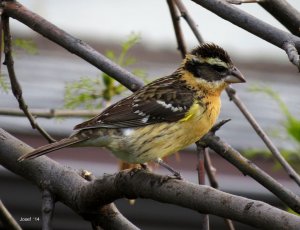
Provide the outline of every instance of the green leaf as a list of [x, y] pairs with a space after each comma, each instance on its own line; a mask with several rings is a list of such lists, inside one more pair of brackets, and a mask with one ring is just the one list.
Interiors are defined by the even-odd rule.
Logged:
[[0, 74], [0, 87], [3, 92], [8, 93], [10, 89], [10, 85], [8, 81], [5, 77], [4, 75]]
[[12, 39], [12, 44], [15, 48], [24, 50], [26, 53], [27, 51], [27, 53], [32, 55], [37, 54], [37, 47], [34, 41], [30, 39], [23, 39], [17, 38], [13, 40]]
[[[65, 91], [65, 101], [64, 106], [67, 108], [73, 109], [77, 107], [94, 108], [100, 108], [104, 105], [109, 104], [114, 96], [120, 94], [126, 90], [126, 88], [118, 82], [105, 73], [103, 73], [95, 79], [88, 77], [83, 77], [78, 81], [71, 83], [66, 84]], [[107, 57], [116, 62], [121, 66], [128, 67], [136, 63], [136, 59], [127, 55], [129, 51], [140, 39], [140, 36], [136, 34], [131, 34], [127, 40], [121, 44], [121, 52], [118, 56], [113, 50], [109, 50], [105, 53]], [[145, 72], [139, 69], [134, 69], [133, 73], [141, 77], [145, 77]]]

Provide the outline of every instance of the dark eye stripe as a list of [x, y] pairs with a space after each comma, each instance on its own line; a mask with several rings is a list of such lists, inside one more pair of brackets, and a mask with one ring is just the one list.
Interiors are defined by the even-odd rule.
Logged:
[[223, 66], [217, 65], [212, 65], [212, 68], [218, 72], [223, 72], [227, 70], [227, 68]]

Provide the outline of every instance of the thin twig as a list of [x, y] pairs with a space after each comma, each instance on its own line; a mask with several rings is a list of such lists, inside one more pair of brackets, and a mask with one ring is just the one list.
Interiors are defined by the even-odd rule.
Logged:
[[28, 109], [28, 107], [22, 95], [22, 90], [21, 86], [18, 81], [14, 70], [14, 63], [12, 55], [11, 35], [10, 33], [9, 22], [9, 18], [3, 15], [2, 16], [2, 22], [4, 34], [4, 42], [5, 46], [4, 49], [5, 55], [5, 59], [4, 63], [7, 67], [11, 84], [12, 91], [19, 104], [20, 109], [22, 110], [28, 119], [33, 129], [37, 129], [41, 134], [44, 137], [50, 142], [54, 142], [55, 141], [37, 122]]
[[[201, 185], [205, 185], [205, 179], [204, 154], [206, 147], [202, 146], [201, 144], [197, 142], [196, 144], [197, 148], [197, 154], [198, 162], [197, 166], [198, 176], [198, 183]], [[210, 215], [201, 213], [200, 218], [200, 229], [203, 230], [209, 230], [209, 216]]]
[[184, 4], [183, 4], [181, 0], [174, 0], [176, 4], [176, 5], [181, 13], [181, 15], [186, 21], [192, 30], [196, 38], [200, 44], [204, 43], [204, 40], [202, 36], [197, 28], [197, 26], [195, 22], [191, 16], [190, 15], [187, 9]]
[[20, 226], [10, 213], [6, 208], [1, 200], [0, 201], [0, 219], [2, 223], [4, 228], [6, 229], [15, 230], [22, 230], [22, 228]]
[[186, 50], [186, 46], [184, 40], [182, 32], [180, 25], [180, 17], [176, 8], [173, 0], [167, 0], [167, 4], [168, 4], [172, 20], [175, 33], [176, 39], [177, 39], [178, 49], [181, 53], [182, 58], [184, 58], [187, 52]]
[[219, 186], [218, 183], [216, 176], [216, 169], [212, 164], [209, 152], [207, 148], [205, 148], [204, 155], [204, 166], [209, 180], [210, 184], [213, 188], [217, 188], [217, 190]]
[[[98, 115], [103, 110], [86, 110], [82, 109], [82, 110], [61, 109], [51, 109], [47, 108], [43, 109], [37, 109], [31, 108], [30, 111], [33, 116], [35, 116], [45, 118], [56, 118], [61, 117], [59, 118], [68, 117], [90, 117]], [[24, 112], [17, 108], [13, 108], [4, 107], [0, 108], [0, 115], [6, 115], [10, 116], [23, 117], [25, 116]]]
[[42, 191], [42, 229], [45, 230], [51, 230], [52, 228], [52, 220], [55, 208], [55, 197], [49, 190], [45, 189]]
[[281, 154], [277, 147], [275, 146], [268, 136], [260, 126], [257, 122], [253, 116], [248, 110], [244, 104], [239, 98], [236, 93], [236, 92], [233, 88], [229, 87], [227, 87], [226, 91], [229, 97], [236, 105], [251, 125], [255, 131], [263, 141], [265, 144], [269, 149], [275, 158], [277, 159], [284, 169], [288, 174], [291, 179], [293, 179], [300, 187], [300, 177], [298, 173], [294, 170]]

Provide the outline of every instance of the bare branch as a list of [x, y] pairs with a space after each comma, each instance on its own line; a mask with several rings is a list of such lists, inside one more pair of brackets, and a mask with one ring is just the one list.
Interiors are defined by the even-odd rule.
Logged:
[[53, 195], [49, 190], [45, 189], [42, 192], [42, 222], [43, 226], [42, 229], [45, 230], [51, 230], [52, 228], [52, 220], [55, 207], [55, 199]]
[[181, 15], [186, 21], [192, 30], [196, 38], [200, 44], [204, 43], [204, 40], [202, 36], [198, 30], [197, 26], [195, 22], [191, 16], [190, 15], [187, 9], [184, 4], [183, 4], [181, 0], [174, 0], [176, 4], [176, 5], [181, 13]]
[[227, 3], [239, 5], [246, 3], [258, 3], [262, 1], [265, 1], [263, 0], [226, 0]]
[[182, 31], [180, 25], [180, 17], [176, 8], [175, 9], [174, 1], [172, 0], [167, 0], [167, 4], [168, 4], [172, 20], [175, 33], [176, 39], [177, 39], [178, 49], [181, 53], [182, 58], [184, 58], [187, 51], [186, 50], [186, 45], [185, 45], [183, 36]]
[[292, 33], [295, 35], [300, 36], [300, 14], [298, 10], [297, 10], [285, 0], [262, 0], [264, 1], [259, 1], [259, 4], [274, 17], [281, 23]]
[[212, 0], [208, 1], [196, 0], [191, 0], [209, 10], [224, 19], [227, 20], [237, 26], [242, 28], [255, 35], [280, 48], [284, 50], [284, 43], [289, 42], [295, 45], [296, 48], [299, 52], [300, 48], [300, 38], [287, 32], [281, 30], [253, 16], [236, 7], [229, 4], [222, 0]]
[[49, 22], [38, 15], [32, 12], [19, 3], [15, 1], [7, 1], [2, 3], [3, 7], [3, 11], [5, 15], [13, 18], [23, 23], [35, 31], [68, 50], [70, 52], [80, 57], [96, 67], [100, 69], [115, 79], [130, 90], [134, 91], [138, 89], [143, 85], [142, 81], [126, 70], [122, 68], [95, 50], [84, 42], [72, 36]]
[[207, 173], [207, 174], [210, 184], [213, 188], [217, 188], [219, 187], [218, 182], [216, 178], [216, 169], [217, 168], [213, 167], [210, 156], [208, 149], [206, 147], [204, 154], [204, 166]]
[[[210, 156], [208, 149], [209, 148], [205, 148], [204, 155], [204, 166], [207, 173], [208, 178], [211, 186], [214, 188], [219, 189], [218, 180], [217, 182], [216, 173], [216, 169], [217, 168], [213, 167]], [[229, 219], [224, 219], [224, 221], [228, 229], [229, 230], [235, 230], [235, 228], [233, 222]]]
[[[62, 202], [87, 219], [95, 219], [102, 223], [99, 207], [112, 201], [123, 197], [134, 199], [138, 197], [155, 200], [161, 202], [174, 204], [201, 212], [215, 215], [236, 220], [256, 227], [267, 228], [271, 227], [275, 230], [283, 229], [296, 230], [300, 228], [300, 217], [273, 207], [263, 202], [253, 200], [225, 193], [204, 185], [197, 185], [185, 181], [172, 179], [150, 173], [145, 170], [140, 170], [136, 169], [129, 171], [123, 171], [113, 175], [106, 175], [102, 178], [89, 182], [82, 178], [74, 171], [61, 165], [45, 156], [40, 157], [36, 159], [19, 163], [16, 161], [19, 156], [33, 149], [2, 130], [0, 130], [0, 164], [15, 173], [29, 180], [40, 187], [44, 180], [48, 180], [51, 185], [48, 189]], [[127, 221], [121, 219], [116, 215], [111, 215], [115, 223], [118, 222], [124, 224], [124, 226], [119, 225], [117, 229], [138, 229]], [[300, 209], [299, 202], [294, 199], [294, 209]], [[226, 150], [224, 154], [228, 154]], [[117, 222], [115, 218], [119, 219]]]
[[[49, 109], [45, 108], [47, 109], [30, 109], [31, 115], [46, 118], [66, 117], [90, 117], [98, 115], [102, 110], [80, 110], [60, 109]], [[0, 115], [6, 115], [10, 116], [25, 117], [24, 112], [18, 109], [14, 108], [9, 108], [4, 107], [0, 108]]]
[[[202, 146], [201, 144], [197, 142], [196, 144], [197, 148], [197, 152], [198, 162], [197, 166], [198, 176], [198, 183], [201, 185], [205, 185], [205, 180], [204, 155], [205, 150], [206, 152], [206, 147]], [[201, 224], [200, 226], [200, 230], [209, 230], [209, 215], [201, 213], [199, 220]]]
[[33, 129], [37, 129], [41, 134], [44, 137], [50, 142], [54, 142], [55, 140], [38, 124], [28, 109], [28, 107], [22, 95], [22, 90], [21, 86], [18, 81], [14, 70], [14, 63], [12, 55], [11, 46], [11, 38], [9, 24], [9, 20], [7, 16], [2, 15], [2, 23], [4, 34], [4, 43], [5, 45], [4, 50], [5, 56], [5, 60], [3, 64], [7, 65], [7, 67], [11, 84], [12, 91], [19, 104], [19, 107], [24, 113], [30, 122], [31, 125]]
[[1, 200], [0, 201], [0, 219], [2, 223], [4, 228], [6, 229], [17, 230], [22, 230], [22, 229], [13, 217], [6, 208]]
[[293, 179], [300, 187], [300, 177], [298, 173], [294, 170], [281, 154], [277, 147], [275, 146], [268, 136], [260, 126], [257, 122], [253, 116], [248, 110], [241, 100], [239, 98], [236, 93], [236, 91], [232, 88], [227, 86], [226, 91], [228, 95], [228, 96], [236, 105], [243, 114], [255, 131], [260, 137], [276, 159], [277, 159], [284, 169], [288, 174], [291, 179]]
[[283, 48], [286, 52], [291, 63], [292, 63], [297, 66], [298, 66], [299, 73], [300, 71], [300, 61], [298, 52], [295, 46], [292, 42], [285, 42], [283, 46]]
[[203, 137], [200, 141], [205, 143], [212, 149], [240, 170], [243, 174], [251, 177], [270, 191], [275, 195], [288, 206], [296, 212], [300, 214], [300, 197], [288, 189], [284, 187], [274, 179], [262, 170], [249, 160], [244, 157], [237, 151], [214, 135], [214, 134], [210, 132]]

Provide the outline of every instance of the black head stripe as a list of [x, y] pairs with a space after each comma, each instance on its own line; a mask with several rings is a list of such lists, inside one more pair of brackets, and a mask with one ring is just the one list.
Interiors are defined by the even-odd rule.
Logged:
[[232, 63], [232, 62], [227, 52], [222, 48], [217, 45], [210, 43], [206, 43], [192, 50], [191, 53], [193, 55], [200, 56], [203, 58], [218, 58], [224, 62], [227, 63]]

